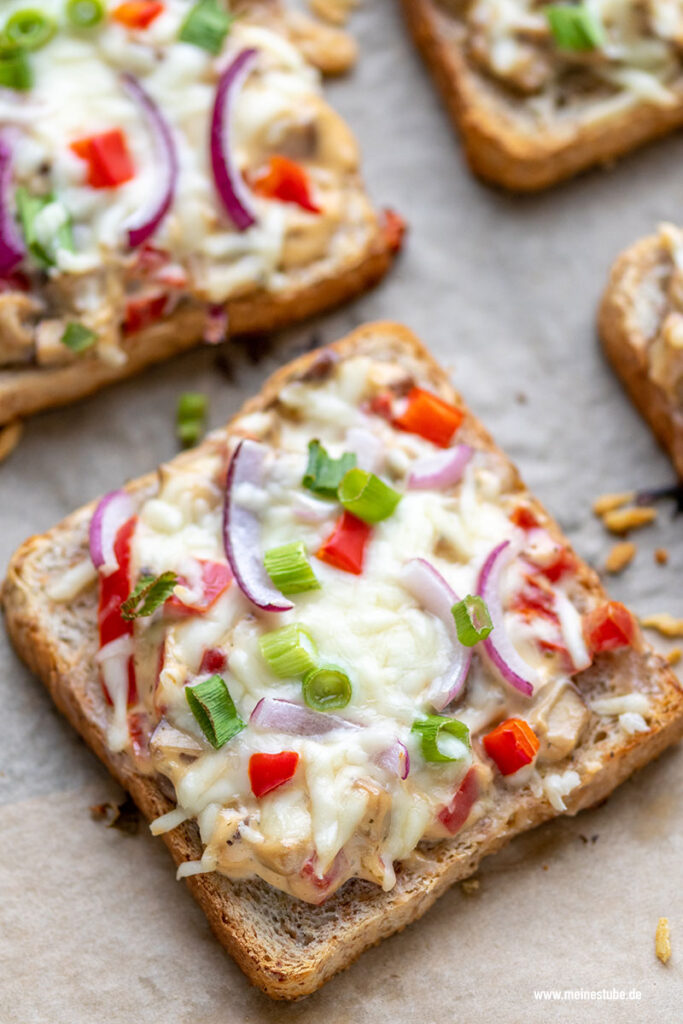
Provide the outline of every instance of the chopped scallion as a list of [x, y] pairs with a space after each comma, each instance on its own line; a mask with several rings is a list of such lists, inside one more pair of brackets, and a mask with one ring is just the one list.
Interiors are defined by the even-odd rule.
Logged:
[[203, 393], [189, 392], [180, 396], [177, 407], [176, 418], [176, 433], [184, 447], [190, 447], [197, 444], [203, 434], [208, 406], [208, 399]]
[[7, 48], [0, 38], [0, 86], [18, 91], [29, 91], [33, 84], [33, 75], [31, 67], [26, 51], [18, 48]]
[[240, 719], [225, 682], [220, 675], [213, 675], [198, 684], [185, 686], [185, 695], [192, 713], [210, 744], [217, 750], [245, 728], [245, 723]]
[[280, 678], [293, 678], [302, 677], [316, 667], [317, 649], [311, 636], [305, 628], [297, 624], [291, 624], [261, 635], [259, 642], [260, 650], [271, 671]]
[[588, 9], [585, 5], [553, 4], [545, 7], [544, 11], [555, 42], [558, 48], [570, 51], [583, 52], [589, 52], [601, 46], [604, 41], [604, 31], [601, 24]]
[[374, 474], [357, 468], [347, 471], [338, 488], [338, 498], [347, 511], [367, 523], [373, 524], [391, 516], [402, 496]]
[[443, 716], [429, 715], [414, 722], [411, 731], [420, 736], [422, 756], [426, 762], [436, 763], [461, 761], [466, 758], [471, 748], [469, 730], [465, 724], [455, 719]]
[[105, 5], [102, 0], [68, 0], [66, 8], [66, 13], [69, 20], [76, 28], [90, 28], [95, 26], [103, 19], [105, 12]]
[[199, 0], [191, 9], [181, 27], [179, 35], [180, 40], [194, 45], [216, 56], [220, 51], [234, 19], [222, 7], [218, 0]]
[[78, 322], [69, 322], [60, 340], [67, 348], [76, 353], [80, 353], [85, 351], [93, 346], [97, 339], [97, 334], [93, 331]]
[[167, 571], [156, 577], [149, 575], [142, 576], [129, 596], [120, 606], [121, 618], [129, 621], [141, 617], [145, 617], [150, 615], [171, 596], [174, 588], [178, 583], [178, 577], [173, 571]]
[[8, 18], [2, 33], [2, 39], [11, 46], [15, 46], [25, 50], [35, 50], [40, 48], [50, 41], [56, 32], [57, 26], [55, 21], [40, 11], [32, 8], [25, 8], [17, 11]]
[[323, 712], [342, 709], [348, 705], [352, 695], [352, 688], [348, 675], [341, 669], [332, 665], [325, 665], [313, 669], [305, 675], [302, 684], [303, 697], [306, 704], [312, 709]]
[[[66, 249], [73, 251], [74, 245], [70, 218], [66, 210], [52, 195], [44, 196], [33, 196], [23, 187], [19, 187], [16, 192], [16, 201], [23, 234], [28, 249], [41, 267], [54, 266], [57, 250]], [[51, 208], [48, 226], [37, 219], [47, 208]]]
[[316, 589], [320, 589], [320, 585], [307, 558], [303, 542], [293, 542], [266, 550], [264, 557], [264, 564], [270, 578], [281, 593], [286, 594], [294, 594]]
[[338, 459], [331, 458], [317, 439], [308, 443], [308, 464], [302, 481], [302, 485], [314, 493], [330, 498], [336, 498], [338, 488], [345, 474], [356, 465], [356, 457], [354, 453], [346, 452]]
[[489, 636], [493, 628], [492, 622], [485, 602], [481, 597], [469, 595], [454, 605], [451, 610], [454, 618], [459, 642], [465, 646], [472, 647]]

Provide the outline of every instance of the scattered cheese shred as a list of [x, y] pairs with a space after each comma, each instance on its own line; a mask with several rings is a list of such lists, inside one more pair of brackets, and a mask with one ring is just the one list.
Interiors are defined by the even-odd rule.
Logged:
[[678, 619], [667, 613], [659, 613], [641, 618], [641, 623], [644, 627], [654, 629], [665, 636], [674, 638], [683, 637], [683, 619]]
[[593, 504], [593, 511], [596, 516], [602, 517], [608, 512], [619, 508], [633, 500], [634, 496], [634, 491], [632, 491], [617, 493], [608, 493], [601, 496], [596, 499]]
[[655, 950], [657, 958], [664, 964], [668, 963], [671, 956], [671, 952], [670, 931], [668, 918], [662, 916], [658, 921], [655, 937]]
[[683, 654], [683, 650], [679, 647], [674, 647], [665, 655], [666, 659], [670, 666], [674, 666], [680, 661]]
[[603, 522], [607, 529], [616, 534], [625, 534], [631, 530], [643, 527], [656, 519], [658, 511], [652, 507], [642, 506], [644, 507], [620, 508], [609, 511], [603, 516]]
[[622, 572], [631, 562], [635, 556], [636, 552], [636, 546], [633, 542], [626, 541], [616, 543], [610, 551], [606, 559], [605, 566], [607, 573], [616, 574]]

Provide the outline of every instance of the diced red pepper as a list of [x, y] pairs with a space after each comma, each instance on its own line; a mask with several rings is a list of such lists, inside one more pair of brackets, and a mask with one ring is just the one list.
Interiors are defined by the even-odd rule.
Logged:
[[462, 411], [433, 394], [415, 386], [408, 395], [406, 409], [393, 421], [395, 426], [403, 430], [423, 437], [438, 446], [445, 448], [449, 446], [453, 436], [463, 421], [464, 415]]
[[[202, 596], [195, 603], [191, 604], [184, 602], [174, 594], [165, 601], [165, 610], [176, 615], [182, 615], [203, 614], [209, 610], [223, 593], [228, 589], [233, 579], [232, 572], [227, 564], [202, 559], [198, 559], [201, 569]], [[188, 587], [188, 581], [179, 576], [179, 582]]]
[[294, 776], [299, 759], [299, 754], [294, 751], [283, 751], [274, 754], [264, 753], [255, 753], [250, 758], [248, 771], [252, 791], [256, 797], [260, 797], [277, 788], [288, 781]]
[[[131, 517], [118, 531], [114, 545], [114, 552], [119, 567], [112, 573], [100, 576], [100, 585], [98, 613], [100, 648], [122, 636], [133, 634], [133, 622], [121, 618], [120, 606], [130, 594], [130, 554], [131, 540], [136, 526], [136, 517]], [[136, 688], [134, 664], [132, 656], [129, 661], [129, 686], [128, 703], [134, 703], [136, 698]], [[109, 695], [103, 685], [106, 701], [111, 704]]]
[[401, 250], [405, 233], [407, 229], [406, 221], [397, 212], [388, 208], [383, 211], [381, 225], [389, 250], [393, 253], [397, 253]]
[[583, 623], [584, 637], [589, 648], [594, 653], [615, 650], [633, 645], [637, 634], [637, 628], [633, 617], [629, 610], [620, 602], [610, 601], [599, 606], [584, 616]]
[[133, 712], [128, 715], [128, 730], [133, 751], [138, 757], [144, 757], [148, 755], [149, 751], [149, 728], [148, 717], [145, 712]]
[[503, 776], [512, 774], [533, 761], [540, 746], [539, 739], [525, 720], [518, 718], [510, 718], [499, 725], [490, 733], [483, 737], [483, 744], [487, 754], [496, 764]]
[[251, 174], [248, 179], [250, 186], [255, 193], [265, 197], [295, 204], [312, 213], [320, 213], [321, 209], [312, 199], [310, 183], [308, 175], [302, 166], [289, 158], [279, 155], [271, 155], [265, 167]]
[[577, 568], [577, 562], [576, 558], [570, 550], [563, 546], [558, 547], [555, 555], [549, 563], [538, 568], [539, 573], [543, 575], [551, 582], [556, 582], [566, 573], [574, 573]]
[[227, 657], [225, 652], [218, 648], [210, 648], [205, 651], [203, 655], [199, 670], [199, 674], [208, 673], [217, 673], [222, 671], [225, 667], [227, 663]]
[[167, 251], [154, 246], [148, 243], [143, 243], [135, 252], [135, 270], [145, 274], [152, 274], [159, 270], [169, 262], [170, 256]]
[[90, 186], [97, 189], [114, 188], [132, 179], [135, 174], [134, 165], [127, 144], [126, 137], [119, 128], [77, 140], [70, 145], [71, 150], [88, 164], [88, 174], [87, 181]]
[[347, 865], [346, 857], [342, 848], [337, 854], [327, 872], [321, 878], [316, 872], [317, 856], [313, 853], [302, 866], [301, 875], [312, 887], [318, 893], [318, 898], [310, 901], [319, 904], [323, 903], [340, 875]]
[[472, 766], [467, 773], [451, 802], [439, 812], [438, 818], [451, 834], [456, 834], [464, 824], [471, 810], [479, 795], [479, 783], [476, 769]]
[[522, 504], [515, 507], [509, 517], [513, 524], [524, 530], [529, 530], [534, 529], [540, 526], [539, 521], [532, 509]]
[[315, 554], [317, 558], [341, 570], [358, 575], [362, 574], [365, 547], [371, 533], [371, 526], [345, 510], [336, 524], [332, 533]]
[[126, 303], [123, 327], [125, 333], [135, 333], [149, 326], [163, 317], [167, 306], [168, 297], [166, 291], [156, 291], [151, 293], [129, 298]]
[[155, 0], [126, 0], [111, 11], [111, 18], [128, 28], [137, 29], [145, 29], [164, 11], [164, 4]]

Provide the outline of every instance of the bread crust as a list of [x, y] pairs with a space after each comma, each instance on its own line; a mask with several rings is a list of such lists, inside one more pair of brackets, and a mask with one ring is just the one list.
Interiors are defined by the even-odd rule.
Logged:
[[579, 119], [546, 131], [537, 130], [524, 132], [505, 109], [505, 100], [495, 95], [484, 76], [475, 70], [467, 60], [458, 33], [449, 29], [448, 15], [439, 10], [434, 0], [401, 0], [407, 24], [442, 95], [454, 125], [461, 134], [466, 156], [472, 170], [482, 179], [515, 191], [537, 191], [555, 184], [595, 165], [605, 164], [683, 124], [683, 88], [676, 104], [667, 108], [643, 101], [629, 109], [593, 122]]
[[[157, 323], [123, 339], [122, 346], [128, 358], [122, 365], [111, 365], [94, 356], [88, 356], [61, 367], [0, 369], [0, 425], [45, 409], [64, 405], [91, 394], [112, 383], [140, 373], [144, 368], [200, 345], [205, 323], [205, 309], [197, 304], [187, 304]], [[400, 245], [382, 220], [362, 259], [341, 269], [337, 274], [322, 277], [299, 289], [291, 288], [281, 293], [260, 292], [226, 303], [229, 336], [256, 334], [284, 328], [342, 304], [378, 283], [389, 269]]]
[[[422, 845], [411, 858], [397, 866], [397, 886], [387, 894], [368, 882], [350, 881], [319, 908], [296, 900], [255, 879], [234, 882], [215, 873], [185, 879], [220, 941], [251, 980], [273, 998], [292, 999], [309, 994], [340, 970], [349, 966], [363, 951], [421, 916], [448, 886], [472, 873], [482, 858], [500, 848], [515, 835], [558, 814], [548, 802], [524, 791], [506, 796], [494, 816], [486, 816], [451, 840]], [[97, 647], [95, 587], [82, 595], [69, 607], [53, 605], [48, 596], [50, 578], [87, 556], [87, 530], [94, 506], [91, 502], [46, 534], [29, 539], [13, 557], [1, 594], [7, 625], [17, 651], [47, 686], [55, 702], [122, 785], [129, 791], [148, 820], [170, 810], [173, 805], [155, 779], [137, 774], [125, 753], [112, 754], [105, 741], [106, 711], [93, 660]], [[617, 784], [683, 734], [683, 695], [667, 664], [647, 647], [602, 656], [583, 676], [585, 685], [602, 692], [609, 686], [639, 686], [648, 691], [654, 708], [650, 733], [601, 739], [584, 751], [575, 765], [583, 780], [567, 799], [570, 814], [604, 799]], [[445, 374], [410, 331], [392, 323], [378, 323], [364, 326], [330, 347], [341, 359], [363, 352], [419, 366], [426, 383], [445, 398], [462, 404]], [[306, 373], [319, 356], [319, 351], [305, 355], [277, 371], [241, 412], [257, 412], [272, 403], [287, 382]], [[198, 858], [202, 850], [195, 825], [187, 823], [162, 836], [176, 863]], [[504, 456], [466, 407], [463, 434]], [[156, 488], [156, 476], [151, 474], [127, 486], [140, 501]], [[595, 594], [603, 594], [597, 575], [582, 562], [578, 574], [585, 587]], [[556, 537], [563, 536], [536, 500], [529, 498], [538, 517]], [[506, 460], [514, 489], [526, 493], [514, 467]], [[194, 458], [194, 451], [177, 456], [181, 463]], [[206, 439], [202, 447], [219, 444], [215, 437]]]
[[679, 477], [683, 478], [683, 416], [662, 388], [650, 376], [647, 352], [649, 340], [637, 315], [637, 301], [649, 278], [670, 260], [656, 234], [641, 240], [623, 252], [614, 264], [598, 312], [598, 329], [605, 353], [634, 403], [672, 459]]

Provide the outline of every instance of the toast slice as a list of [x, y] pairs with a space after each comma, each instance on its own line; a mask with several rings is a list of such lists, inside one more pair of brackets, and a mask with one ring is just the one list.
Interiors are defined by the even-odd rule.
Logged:
[[[5, 114], [13, 130], [0, 140], [3, 181], [17, 199], [17, 254], [0, 260], [0, 424], [77, 399], [202, 342], [280, 329], [341, 304], [376, 284], [388, 270], [401, 244], [403, 225], [395, 213], [373, 209], [363, 187], [357, 143], [347, 126], [325, 101], [314, 65], [316, 34], [304, 36], [279, 0], [240, 0], [218, 55], [181, 41], [187, 5], [171, 3], [135, 43], [112, 18], [105, 19], [97, 33], [79, 37], [79, 64], [63, 85], [76, 91], [61, 100], [66, 119], [58, 140], [45, 128], [61, 60], [69, 60], [70, 30], [63, 25], [35, 60], [33, 88], [24, 95], [7, 90]], [[86, 91], [74, 87], [80, 73], [93, 75], [91, 86], [102, 109], [114, 110], [126, 127], [112, 134], [136, 155], [121, 181], [106, 189], [95, 177], [78, 134], [93, 118]], [[68, 228], [68, 240], [51, 239], [55, 251], [47, 254], [31, 240], [31, 224], [20, 201], [55, 207]], [[159, 201], [167, 174], [170, 182], [161, 220], [150, 221], [144, 203]], [[150, 124], [167, 128], [166, 150], [150, 152]], [[221, 117], [218, 113], [221, 90], [231, 74]], [[141, 230], [129, 228], [138, 215], [148, 221]], [[31, 120], [23, 109], [26, 104], [43, 113]], [[32, 170], [36, 154], [43, 154], [43, 171]]]
[[[452, 839], [420, 844], [414, 856], [396, 865], [396, 886], [387, 893], [367, 881], [351, 880], [319, 907], [295, 899], [252, 877], [234, 882], [217, 873], [192, 875], [186, 881], [218, 938], [253, 982], [274, 998], [291, 999], [311, 993], [340, 970], [349, 966], [364, 950], [420, 917], [447, 887], [471, 874], [484, 856], [494, 852], [514, 836], [559, 814], [546, 795], [534, 795], [529, 785], [499, 789], [494, 807]], [[56, 602], [53, 588], [70, 568], [88, 558], [88, 528], [94, 504], [78, 510], [46, 534], [29, 539], [14, 556], [1, 594], [7, 625], [17, 651], [45, 683], [58, 706], [133, 798], [149, 820], [174, 808], [157, 779], [137, 773], [127, 753], [112, 753], [106, 741], [107, 711], [93, 661], [97, 650], [97, 594], [92, 586], [70, 600]], [[665, 661], [640, 640], [635, 646], [597, 655], [593, 665], [574, 679], [585, 700], [636, 691], [648, 696], [651, 712], [648, 731], [625, 735], [614, 722], [591, 712], [584, 736], [565, 764], [577, 773], [578, 783], [566, 799], [566, 813], [573, 814], [602, 800], [622, 781], [683, 734], [683, 694]], [[322, 352], [342, 361], [361, 354], [398, 366], [448, 402], [461, 404], [446, 375], [410, 331], [390, 322], [366, 325]], [[556, 539], [562, 539], [558, 528], [525, 489], [513, 467], [471, 413], [463, 405], [464, 417], [459, 436], [501, 459], [512, 494], [526, 500], [533, 515]], [[242, 412], [260, 413], [274, 406], [285, 385], [314, 373], [330, 359], [319, 352], [307, 354], [279, 370]], [[196, 826], [185, 822], [162, 836], [177, 864], [199, 857], [201, 847]], [[601, 600], [604, 593], [595, 572], [578, 562], [577, 579], [586, 597]], [[157, 491], [157, 476], [149, 475], [127, 485], [136, 504]], [[219, 431], [197, 449], [177, 456], [174, 465], [187, 465], [224, 439]]]
[[679, 476], [683, 478], [683, 397], [680, 384], [680, 349], [676, 344], [676, 332], [683, 307], [678, 299], [679, 283], [673, 252], [681, 240], [677, 229], [665, 224], [658, 234], [644, 238], [624, 251], [615, 262], [599, 308], [598, 329], [605, 352], [632, 400], [670, 456]]
[[455, 126], [461, 134], [467, 159], [473, 171], [484, 180], [517, 191], [536, 191], [555, 184], [593, 166], [605, 164], [651, 140], [674, 130], [683, 123], [683, 68], [678, 57], [678, 68], [669, 87], [670, 97], [656, 103], [633, 92], [612, 92], [590, 78], [564, 83], [548, 101], [543, 88], [523, 90], [508, 87], [472, 58], [472, 40], [466, 17], [467, 4], [454, 0], [401, 0], [407, 24], [437, 84]]

